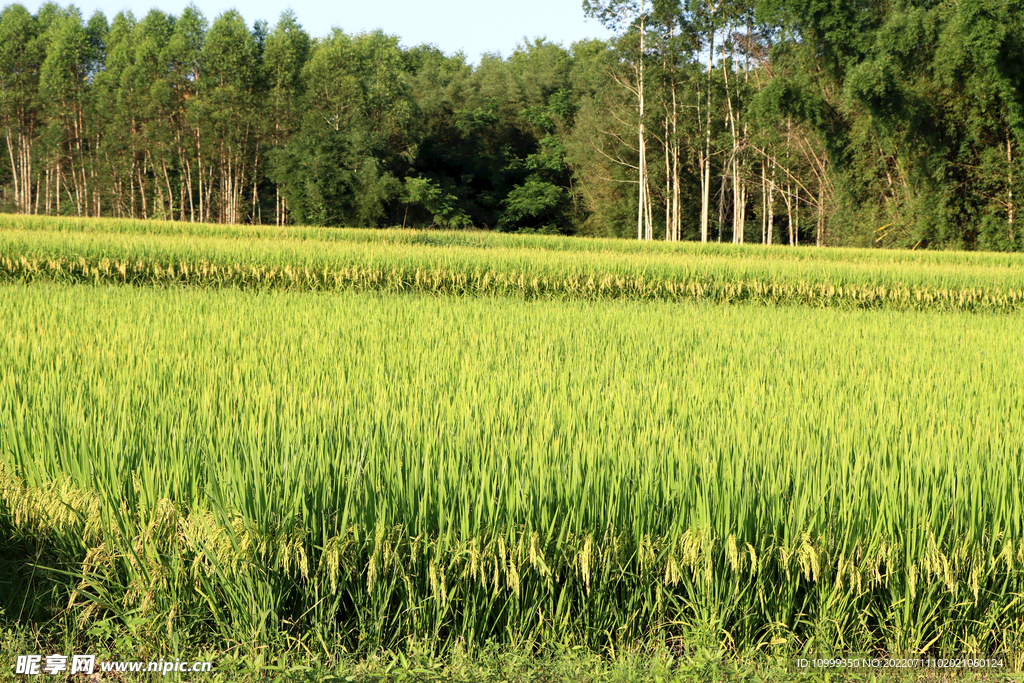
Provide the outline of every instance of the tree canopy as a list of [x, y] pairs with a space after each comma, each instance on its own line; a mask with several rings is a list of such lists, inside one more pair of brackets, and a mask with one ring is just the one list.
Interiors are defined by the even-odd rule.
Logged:
[[1024, 8], [1021, 0], [969, 0], [943, 5], [926, 0], [585, 0], [583, 9], [617, 31], [615, 39], [562, 46], [541, 39], [523, 42], [510, 56], [484, 55], [478, 65], [429, 45], [407, 46], [383, 32], [311, 36], [287, 10], [276, 24], [249, 23], [235, 10], [208, 20], [194, 5], [175, 16], [154, 9], [141, 19], [128, 12], [85, 18], [74, 6], [44, 5], [35, 15], [17, 3], [0, 11], [0, 128], [6, 153], [0, 168], [0, 209], [10, 212], [251, 223], [464, 228], [681, 240], [1019, 250], [1023, 243], [1017, 225], [1024, 137]]

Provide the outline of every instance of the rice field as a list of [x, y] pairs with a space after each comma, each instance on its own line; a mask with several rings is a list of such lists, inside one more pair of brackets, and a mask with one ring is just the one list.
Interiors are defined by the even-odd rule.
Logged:
[[23, 282], [46, 281], [318, 291], [367, 290], [477, 296], [513, 296], [532, 299], [704, 300], [719, 303], [797, 304], [820, 307], [1009, 312], [1024, 311], [1024, 256], [1000, 254], [885, 252], [881, 250], [799, 250], [725, 245], [659, 244], [504, 235], [401, 231], [262, 228], [76, 219], [57, 224], [59, 229], [43, 230], [41, 219], [5, 219], [7, 229], [0, 230], [0, 279]]
[[523, 234], [473, 230], [427, 230], [339, 228], [302, 226], [241, 225], [129, 219], [35, 216], [0, 214], [0, 232], [65, 233], [172, 236], [200, 238], [256, 239], [262, 242], [316, 242], [346, 244], [407, 245], [438, 248], [463, 247], [482, 249], [510, 249], [580, 253], [649, 254], [685, 254], [728, 259], [767, 260], [772, 262], [829, 261], [841, 264], [870, 263], [904, 266], [954, 265], [963, 267], [969, 274], [974, 267], [1017, 268], [1024, 266], [1024, 255], [1007, 252], [951, 251], [839, 248], [796, 249], [715, 243], [644, 241]]
[[371, 294], [324, 295], [4, 285], [2, 366], [10, 368], [0, 385], [4, 509], [21, 532], [50, 539], [82, 573], [73, 603], [84, 621], [106, 610], [140, 619], [156, 641], [172, 637], [179, 620], [196, 620], [224, 638], [257, 643], [277, 629], [318, 630], [352, 648], [400, 645], [403, 639], [570, 639], [595, 647], [641, 639], [719, 635], [746, 645], [793, 642], [893, 651], [1002, 651], [1019, 643], [1023, 548], [1020, 323], [1007, 317], [957, 318], [948, 314], [817, 311], [689, 305], [462, 300]]
[[255, 653], [271, 642], [308, 652], [400, 650], [420, 642], [439, 652], [491, 642], [526, 648], [557, 644], [604, 652], [659, 643], [682, 649], [710, 646], [736, 651], [1004, 656], [1008, 667], [1024, 668], [1024, 355], [1021, 313], [896, 306], [723, 305], [714, 297], [569, 296], [419, 287], [246, 286], [234, 275], [212, 283], [180, 276], [181, 263], [202, 261], [244, 269], [390, 267], [526, 269], [568, 282], [576, 271], [638, 272], [661, 281], [717, 273], [725, 282], [739, 271], [788, 283], [810, 274], [909, 287], [1014, 288], [1021, 277], [1011, 257], [896, 254], [888, 264], [867, 252], [831, 266], [800, 253], [793, 260], [756, 250], [640, 249], [544, 248], [498, 236], [486, 246], [415, 244], [416, 233], [362, 232], [351, 238], [304, 237], [44, 229], [37, 226], [0, 232], [4, 259], [175, 264], [172, 279], [6, 275], [0, 295], [0, 530], [46, 547], [52, 564], [48, 585], [70, 630], [107, 622], [130, 630], [152, 649], [211, 643]]

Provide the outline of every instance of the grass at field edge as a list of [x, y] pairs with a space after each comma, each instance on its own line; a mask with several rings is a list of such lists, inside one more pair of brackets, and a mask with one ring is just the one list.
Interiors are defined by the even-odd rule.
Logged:
[[[156, 680], [211, 683], [301, 683], [309, 682], [382, 683], [386, 681], [505, 683], [687, 683], [691, 682], [782, 683], [790, 681], [827, 681], [837, 683], [1021, 683], [1024, 674], [1004, 669], [903, 668], [893, 669], [799, 669], [796, 664], [800, 653], [729, 652], [680, 644], [675, 647], [649, 645], [627, 652], [597, 654], [580, 647], [557, 647], [542, 652], [485, 646], [472, 654], [460, 649], [442, 658], [414, 645], [403, 651], [382, 651], [360, 658], [340, 651], [324, 655], [268, 648], [265, 656], [257, 660], [240, 656], [227, 649], [208, 648], [181, 653], [181, 659], [213, 662], [213, 671], [199, 674], [99, 673], [99, 665], [92, 676], [79, 675], [56, 678], [41, 673], [39, 679], [53, 680], [131, 683]], [[90, 638], [70, 649], [59, 636], [33, 631], [17, 623], [4, 623], [5, 614], [0, 616], [0, 680], [25, 681], [37, 678], [14, 673], [17, 656], [29, 654], [97, 654], [97, 661], [140, 661], [134, 650], [130, 632], [110, 633], [103, 643]]]

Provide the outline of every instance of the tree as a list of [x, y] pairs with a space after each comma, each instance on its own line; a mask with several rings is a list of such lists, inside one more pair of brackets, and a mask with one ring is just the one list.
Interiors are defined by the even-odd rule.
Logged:
[[[269, 90], [268, 115], [272, 124], [268, 133], [271, 158], [281, 149], [298, 129], [301, 123], [300, 103], [304, 95], [304, 83], [302, 79], [302, 71], [308, 59], [312, 44], [310, 37], [297, 22], [293, 12], [289, 10], [282, 14], [277, 24], [267, 40], [264, 58]], [[287, 223], [287, 207], [279, 184], [275, 182], [275, 221], [278, 226]]]
[[608, 28], [627, 32], [620, 44], [632, 62], [634, 80], [615, 79], [635, 96], [637, 109], [637, 204], [637, 235], [640, 240], [649, 240], [653, 238], [653, 228], [647, 158], [647, 137], [645, 127], [645, 72], [646, 50], [646, 24], [651, 7], [645, 0], [584, 0], [583, 5], [586, 14], [597, 19]]
[[89, 206], [86, 149], [89, 134], [85, 115], [88, 95], [86, 79], [92, 58], [92, 47], [79, 13], [73, 9], [53, 19], [46, 34], [46, 56], [40, 68], [39, 91], [43, 114], [47, 120], [47, 178], [46, 197], [50, 196], [50, 178], [54, 185], [54, 211], [61, 214], [62, 184], [73, 204], [75, 213], [84, 214]]
[[201, 169], [208, 169], [204, 201], [208, 211], [212, 210], [214, 192], [217, 192], [217, 209], [221, 223], [239, 223], [246, 217], [244, 195], [249, 190], [254, 213], [258, 202], [256, 177], [259, 157], [258, 146], [264, 96], [261, 86], [261, 57], [256, 40], [237, 11], [231, 10], [219, 16], [206, 34], [200, 59], [204, 67], [200, 75], [201, 98], [189, 104], [197, 122], [197, 150]]
[[378, 32], [351, 37], [336, 29], [329, 38], [315, 46], [303, 70], [305, 115], [301, 131], [276, 158], [274, 176], [298, 220], [320, 224], [378, 225], [395, 212], [403, 187], [392, 172], [403, 158], [413, 154], [408, 132], [412, 126], [412, 111], [408, 84], [397, 39]]
[[0, 13], [0, 125], [3, 129], [13, 179], [15, 203], [20, 213], [33, 213], [32, 193], [34, 178], [33, 149], [38, 137], [41, 124], [37, 103], [40, 69], [45, 57], [45, 45], [37, 20], [21, 4], [6, 6]]
[[632, 94], [617, 84], [613, 75], [630, 67], [622, 64], [613, 48], [603, 41], [589, 40], [574, 44], [571, 82], [577, 102], [572, 129], [565, 137], [566, 161], [572, 172], [571, 195], [579, 211], [575, 229], [582, 234], [606, 237], [624, 237], [637, 234], [635, 226], [639, 194], [629, 189], [636, 184], [636, 146], [631, 142], [636, 131], [632, 118], [635, 107]]
[[210, 208], [210, 188], [212, 181], [208, 162], [204, 162], [200, 116], [205, 95], [203, 50], [207, 31], [207, 20], [194, 5], [189, 5], [175, 21], [172, 35], [160, 57], [166, 66], [170, 98], [171, 123], [178, 159], [179, 216], [181, 220], [200, 221], [208, 219]]

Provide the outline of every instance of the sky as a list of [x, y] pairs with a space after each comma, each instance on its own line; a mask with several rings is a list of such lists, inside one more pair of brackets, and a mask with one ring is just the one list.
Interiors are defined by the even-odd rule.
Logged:
[[[326, 36], [334, 26], [350, 34], [379, 29], [399, 37], [402, 44], [409, 47], [423, 43], [432, 43], [446, 53], [464, 52], [471, 63], [478, 64], [481, 53], [498, 53], [507, 58], [522, 40], [543, 37], [567, 47], [573, 42], [585, 38], [606, 38], [612, 35], [595, 20], [584, 17], [581, 0], [342, 0], [324, 2], [315, 0], [193, 0], [210, 22], [223, 11], [237, 8], [250, 26], [258, 19], [264, 19], [273, 27], [282, 11], [290, 7], [306, 31], [315, 37]], [[131, 10], [139, 19], [153, 7], [177, 16], [190, 2], [185, 0], [57, 0], [59, 5], [76, 4], [86, 20], [98, 9], [110, 19], [121, 10]], [[19, 0], [34, 13], [44, 3], [39, 0]], [[1, 6], [16, 0], [0, 0]]]

